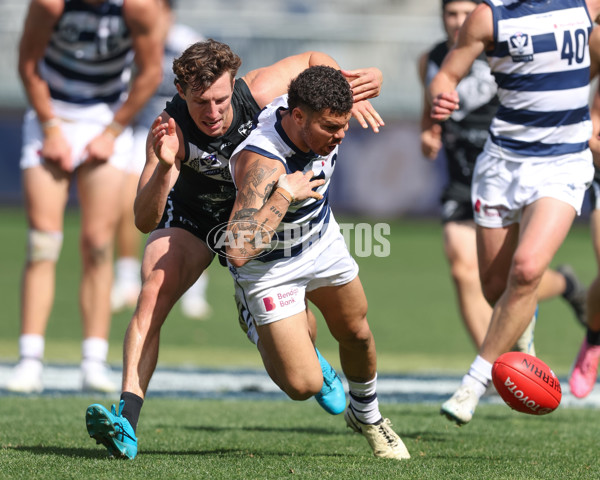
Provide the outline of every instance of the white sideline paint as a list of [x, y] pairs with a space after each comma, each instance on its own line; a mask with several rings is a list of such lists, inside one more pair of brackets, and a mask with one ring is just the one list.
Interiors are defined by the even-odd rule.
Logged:
[[[172, 368], [162, 368], [158, 367], [152, 379], [147, 396], [175, 396], [193, 398], [235, 398], [243, 396], [249, 398], [282, 399], [286, 397], [263, 370], [221, 370], [190, 367]], [[454, 375], [399, 375], [379, 374], [378, 379], [378, 397], [382, 403], [441, 403], [451, 395], [459, 385], [461, 377]], [[45, 391], [40, 395], [51, 395], [55, 396], [80, 394], [80, 376], [79, 365], [70, 365], [48, 364], [44, 367], [43, 380]], [[563, 389], [562, 407], [600, 407], [600, 385], [597, 385], [590, 395], [584, 399], [577, 399], [569, 392], [567, 378], [560, 378]], [[15, 364], [0, 363], [0, 396], [15, 395], [3, 389]], [[493, 390], [483, 397], [481, 403], [496, 404], [503, 402]], [[111, 374], [114, 381], [119, 385], [121, 378], [121, 369], [113, 365]], [[342, 379], [347, 392], [347, 383]], [[108, 397], [118, 397], [117, 393]]]

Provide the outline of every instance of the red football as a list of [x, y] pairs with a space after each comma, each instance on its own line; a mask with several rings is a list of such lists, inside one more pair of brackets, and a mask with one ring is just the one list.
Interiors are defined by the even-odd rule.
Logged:
[[559, 406], [562, 396], [561, 387], [558, 379], [552, 370], [542, 361], [536, 357], [525, 353], [517, 352], [509, 352], [500, 356], [494, 363], [492, 369], [492, 380], [497, 391], [503, 400], [513, 409], [520, 412], [533, 415], [544, 415], [553, 411]]

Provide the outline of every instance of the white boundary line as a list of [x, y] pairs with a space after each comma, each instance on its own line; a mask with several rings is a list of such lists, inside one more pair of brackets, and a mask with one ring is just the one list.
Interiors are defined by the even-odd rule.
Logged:
[[[286, 397], [263, 370], [224, 370], [193, 368], [162, 368], [158, 367], [152, 379], [147, 396], [202, 398], [243, 398], [285, 399]], [[378, 379], [378, 397], [382, 403], [440, 403], [452, 394], [460, 383], [460, 376], [452, 375], [399, 375], [379, 374]], [[41, 395], [78, 395], [83, 393], [80, 389], [80, 372], [78, 366], [70, 365], [49, 364], [44, 366], [43, 381], [45, 390]], [[600, 385], [597, 384], [593, 392], [583, 400], [575, 398], [569, 391], [566, 378], [562, 378], [563, 396], [561, 406], [600, 408]], [[14, 395], [3, 388], [8, 379], [14, 364], [0, 363], [0, 396]], [[502, 403], [501, 399], [494, 393], [485, 395], [481, 403]], [[120, 385], [121, 377], [121, 369], [113, 366], [111, 375], [116, 385]], [[118, 398], [118, 393], [109, 396]], [[347, 392], [347, 384], [343, 378], [344, 384]]]

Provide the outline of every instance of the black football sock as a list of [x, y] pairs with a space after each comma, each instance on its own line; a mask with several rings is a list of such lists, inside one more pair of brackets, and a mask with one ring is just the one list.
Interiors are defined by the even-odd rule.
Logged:
[[121, 413], [123, 417], [127, 419], [135, 432], [137, 428], [139, 417], [143, 403], [143, 399], [137, 395], [129, 392], [122, 392], [120, 399], [125, 401], [123, 409]]
[[588, 328], [587, 331], [586, 336], [587, 342], [591, 345], [600, 345], [600, 331], [593, 331]]
[[566, 284], [565, 289], [562, 293], [561, 296], [566, 299], [568, 300], [574, 292], [575, 290], [575, 285], [573, 281], [570, 276], [564, 275], [563, 275]]

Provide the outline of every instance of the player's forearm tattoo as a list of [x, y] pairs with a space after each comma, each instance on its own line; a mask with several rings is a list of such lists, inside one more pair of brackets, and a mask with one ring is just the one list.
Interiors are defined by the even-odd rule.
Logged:
[[277, 181], [273, 181], [265, 186], [264, 191], [260, 192], [258, 188], [267, 178], [275, 173], [278, 169], [274, 168], [269, 171], [259, 164], [259, 160], [256, 160], [250, 167], [241, 183], [245, 185], [244, 190], [237, 194], [240, 198], [242, 205], [245, 207], [256, 204], [257, 198], [262, 200], [263, 206]]
[[[276, 184], [276, 180], [272, 180], [260, 190], [261, 186], [276, 172], [277, 168], [267, 169], [256, 160], [249, 168], [241, 183], [243, 187], [237, 194], [237, 201], [242, 207], [233, 214], [230, 226], [230, 230], [242, 256], [251, 256], [271, 242], [272, 229], [265, 227], [270, 220], [266, 217], [260, 223], [256, 217], [261, 207], [265, 205]], [[284, 215], [276, 208], [269, 209], [280, 218]]]
[[271, 206], [270, 209], [270, 211], [274, 213], [278, 218], [282, 218], [283, 217], [283, 213], [276, 207], [275, 206]]

